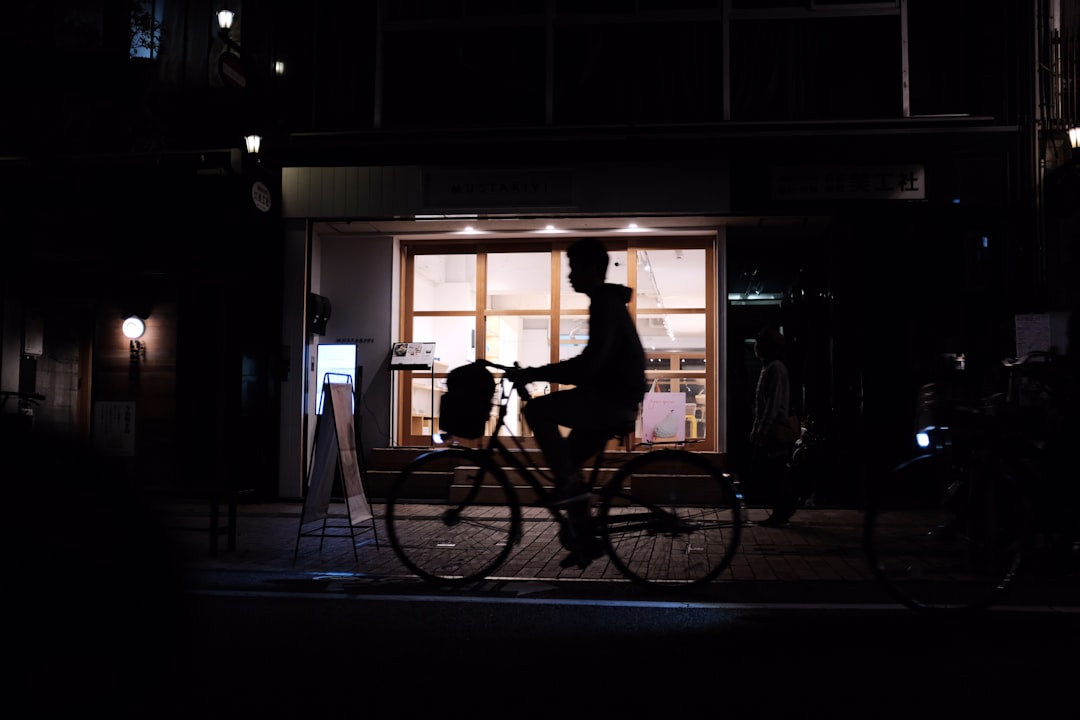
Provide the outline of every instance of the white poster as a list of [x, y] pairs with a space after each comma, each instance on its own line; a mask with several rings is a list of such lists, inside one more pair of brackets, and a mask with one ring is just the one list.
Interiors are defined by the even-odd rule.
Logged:
[[643, 396], [641, 430], [641, 435], [644, 442], [652, 443], [675, 442], [684, 442], [686, 433], [686, 395], [682, 392], [648, 392]]

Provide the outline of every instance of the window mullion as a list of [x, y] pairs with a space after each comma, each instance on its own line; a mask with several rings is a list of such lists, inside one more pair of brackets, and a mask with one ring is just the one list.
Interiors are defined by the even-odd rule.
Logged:
[[549, 315], [549, 362], [553, 363], [559, 361], [559, 355], [561, 334], [560, 330], [562, 306], [561, 295], [561, 250], [553, 248], [550, 254], [550, 290], [551, 303]]
[[475, 314], [476, 338], [475, 356], [477, 360], [486, 359], [487, 345], [487, 299], [488, 295], [487, 268], [488, 252], [479, 246], [476, 251], [476, 301]]

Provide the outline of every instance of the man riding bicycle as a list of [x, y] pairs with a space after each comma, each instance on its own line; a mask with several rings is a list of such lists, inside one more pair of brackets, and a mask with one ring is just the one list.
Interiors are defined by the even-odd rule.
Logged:
[[[581, 468], [584, 462], [601, 450], [610, 438], [622, 432], [636, 417], [646, 388], [644, 351], [634, 321], [626, 307], [632, 296], [631, 287], [605, 282], [609, 259], [606, 248], [595, 238], [585, 238], [573, 243], [567, 251], [570, 268], [569, 281], [574, 290], [589, 297], [589, 334], [586, 346], [579, 355], [557, 363], [511, 371], [507, 375], [515, 384], [545, 381], [574, 386], [569, 389], [535, 397], [525, 404], [523, 412], [555, 478], [560, 503], [565, 505], [573, 527], [579, 530], [574, 536], [561, 538], [574, 557], [578, 552], [592, 558], [602, 553], [595, 538], [585, 529], [588, 518], [587, 500], [589, 491]], [[559, 426], [571, 428], [565, 437]]]

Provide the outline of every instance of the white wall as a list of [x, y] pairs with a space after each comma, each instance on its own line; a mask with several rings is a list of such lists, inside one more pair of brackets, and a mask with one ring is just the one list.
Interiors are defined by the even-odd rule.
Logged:
[[[372, 448], [389, 446], [391, 441], [391, 375], [388, 368], [395, 321], [395, 244], [392, 237], [363, 236], [343, 234], [321, 234], [322, 263], [319, 269], [320, 294], [328, 298], [332, 306], [325, 336], [316, 336], [317, 343], [353, 342], [357, 344], [357, 363], [361, 368], [357, 389], [359, 409], [357, 415], [363, 452], [368, 453]], [[314, 415], [314, 401], [309, 410]]]

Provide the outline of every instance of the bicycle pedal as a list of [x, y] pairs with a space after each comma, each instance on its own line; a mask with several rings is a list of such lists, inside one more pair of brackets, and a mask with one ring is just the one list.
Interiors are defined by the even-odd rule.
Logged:
[[587, 501], [591, 495], [591, 491], [586, 491], [569, 497], [556, 499], [551, 502], [550, 506], [554, 508], [561, 508], [578, 504]]

